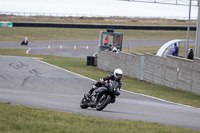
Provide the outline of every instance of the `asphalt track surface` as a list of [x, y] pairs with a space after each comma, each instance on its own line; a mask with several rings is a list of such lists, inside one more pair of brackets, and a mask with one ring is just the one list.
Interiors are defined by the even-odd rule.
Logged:
[[180, 127], [188, 128], [198, 130], [200, 130], [200, 109], [178, 104], [147, 96], [139, 94], [124, 91], [124, 90], [121, 91], [121, 95], [117, 98], [116, 103], [110, 104], [102, 111], [97, 111], [94, 109], [89, 108], [87, 109], [81, 109], [79, 105], [82, 98], [83, 94], [89, 90], [95, 81], [85, 77], [81, 76], [60, 68], [51, 65], [33, 58], [27, 57], [4, 56], [0, 56], [0, 102], [10, 102], [13, 104], [20, 104], [35, 107], [46, 108], [65, 112], [76, 113], [87, 115], [114, 119], [118, 119], [141, 120], [147, 122], [155, 122], [168, 125], [174, 125]]
[[[0, 48], [4, 48], [27, 49], [32, 48], [27, 52], [30, 54], [37, 54], [48, 55], [65, 56], [70, 57], [87, 58], [87, 56], [91, 56], [92, 55], [99, 50], [98, 45], [99, 45], [98, 40], [81, 40], [79, 41], [56, 41], [36, 42], [29, 42], [28, 46], [20, 45], [20, 42], [0, 42]], [[165, 43], [169, 41], [170, 40], [124, 40], [123, 43], [123, 48], [134, 47], [153, 46], [161, 46]], [[62, 46], [62, 50], [60, 50], [60, 46]], [[48, 50], [48, 48], [50, 45], [50, 50]], [[74, 48], [76, 45], [76, 50], [74, 50]], [[86, 50], [86, 47], [88, 47], [88, 50]], [[194, 42], [191, 43], [194, 44]]]

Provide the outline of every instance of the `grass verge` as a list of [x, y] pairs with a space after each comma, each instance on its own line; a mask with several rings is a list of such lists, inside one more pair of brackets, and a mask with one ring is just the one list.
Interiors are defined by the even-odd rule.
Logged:
[[[0, 41], [14, 41], [21, 42], [24, 38], [27, 35], [30, 42], [35, 41], [41, 41], [70, 40], [99, 40], [99, 35], [100, 31], [107, 31], [104, 29], [86, 29], [66, 28], [39, 28], [33, 27], [35, 28], [27, 27], [15, 27], [11, 28], [0, 28]], [[123, 33], [123, 39], [173, 39], [185, 39], [187, 35], [187, 31], [172, 31], [152, 30], [115, 30], [115, 32], [118, 32]], [[195, 31], [190, 31], [190, 39], [194, 39], [195, 37]]]
[[[163, 86], [153, 84], [143, 81], [131, 78], [124, 76], [122, 80], [123, 84], [122, 88], [129, 91], [140, 93], [156, 97], [170, 101], [174, 102], [188, 105], [200, 108], [200, 96], [188, 92], [177, 90]], [[0, 49], [0, 55], [12, 55], [25, 56], [36, 57], [40, 57], [44, 58], [45, 63], [46, 62], [60, 67], [74, 72], [93, 79], [98, 80], [108, 74], [112, 73], [108, 72], [101, 70], [96, 67], [91, 66], [87, 66], [86, 63], [85, 59], [81, 58], [60, 57], [56, 56], [40, 55], [26, 55], [25, 52], [27, 50], [13, 49]]]
[[198, 131], [171, 126], [168, 126], [156, 123], [148, 123], [140, 121], [121, 120], [117, 120], [107, 119], [89, 116], [86, 116], [78, 114], [67, 113], [49, 110], [45, 109], [35, 108], [19, 105], [12, 105], [9, 103], [0, 103], [0, 132], [5, 133], [41, 133], [39, 132], [46, 133], [69, 133], [67, 132], [74, 133], [95, 133], [93, 132], [102, 133], [108, 132], [111, 133], [134, 133], [132, 132], [139, 133], [189, 133], [187, 132], [194, 133], [200, 133], [200, 131]]

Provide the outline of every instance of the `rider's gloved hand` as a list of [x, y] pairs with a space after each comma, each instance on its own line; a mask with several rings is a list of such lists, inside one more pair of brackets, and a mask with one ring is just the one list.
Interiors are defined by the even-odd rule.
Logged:
[[105, 81], [102, 79], [100, 79], [99, 82], [103, 84], [105, 84]]
[[93, 89], [97, 89], [97, 86], [95, 85], [92, 86]]

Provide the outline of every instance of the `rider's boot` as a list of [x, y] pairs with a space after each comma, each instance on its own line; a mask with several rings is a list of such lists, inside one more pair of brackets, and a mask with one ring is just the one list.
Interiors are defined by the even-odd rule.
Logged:
[[87, 94], [86, 93], [87, 98], [91, 98], [91, 95], [94, 90], [98, 88], [96, 87], [98, 86], [94, 85], [92, 87]]
[[115, 97], [114, 99], [112, 99], [110, 103], [113, 103], [111, 104], [115, 103], [116, 99]]

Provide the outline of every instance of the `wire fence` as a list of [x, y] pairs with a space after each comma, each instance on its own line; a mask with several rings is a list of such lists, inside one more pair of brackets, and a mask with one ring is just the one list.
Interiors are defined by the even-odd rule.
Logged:
[[[64, 13], [47, 13], [31, 12], [8, 12], [0, 11], [0, 15], [5, 15], [22, 16], [26, 17], [31, 16], [44, 16], [61, 17], [105, 17], [103, 18], [107, 17], [111, 17], [128, 18], [152, 18], [169, 19], [186, 20], [188, 20], [188, 17], [174, 16], [117, 16], [107, 15], [103, 15], [87, 14], [80, 14]], [[197, 17], [191, 17], [191, 20], [197, 20]]]

